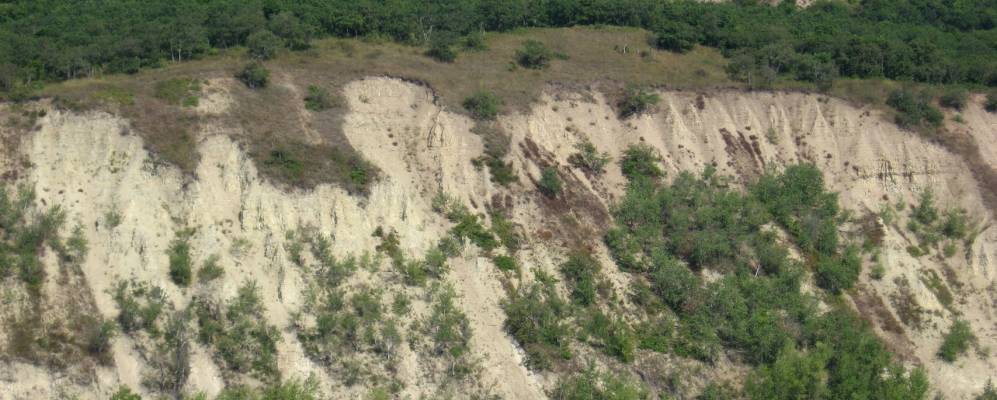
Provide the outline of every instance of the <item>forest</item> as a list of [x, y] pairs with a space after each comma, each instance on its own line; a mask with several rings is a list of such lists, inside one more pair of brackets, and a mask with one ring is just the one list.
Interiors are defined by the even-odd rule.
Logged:
[[627, 0], [448, 0], [192, 0], [137, 2], [129, 0], [73, 1], [58, 0], [0, 1], [0, 90], [29, 89], [37, 83], [116, 73], [134, 73], [142, 69], [201, 57], [232, 46], [281, 47], [297, 50], [308, 48], [310, 39], [322, 37], [381, 37], [407, 44], [444, 48], [462, 37], [484, 31], [506, 31], [524, 27], [565, 27], [579, 25], [611, 25], [641, 27], [655, 33], [650, 41], [661, 48], [683, 53], [698, 44], [720, 49], [730, 60], [730, 74], [745, 81], [783, 76], [824, 85], [837, 77], [880, 78], [928, 83], [997, 86], [997, 0], [866, 0], [855, 2], [823, 1], [802, 9], [789, 0], [774, 7], [761, 1], [740, 0], [716, 5], [689, 1]]

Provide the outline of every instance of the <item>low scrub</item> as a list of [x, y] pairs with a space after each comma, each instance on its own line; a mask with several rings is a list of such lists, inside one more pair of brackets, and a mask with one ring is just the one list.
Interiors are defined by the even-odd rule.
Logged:
[[260, 63], [256, 62], [253, 62], [246, 65], [235, 77], [245, 84], [249, 89], [257, 89], [266, 87], [269, 81], [270, 75], [270, 71]]
[[887, 105], [895, 109], [897, 113], [894, 121], [900, 126], [906, 128], [911, 128], [922, 126], [937, 127], [941, 125], [943, 118], [943, 114], [930, 103], [930, 97], [923, 93], [916, 93], [908, 89], [900, 89], [891, 93], [887, 100]]
[[623, 97], [618, 105], [621, 117], [628, 117], [640, 115], [651, 111], [659, 103], [660, 99], [659, 95], [653, 92], [649, 89], [645, 87], [633, 85], [629, 85], [625, 90]]
[[535, 40], [526, 40], [520, 49], [516, 50], [516, 61], [520, 66], [531, 69], [543, 69], [548, 67], [555, 54], [543, 43]]
[[567, 321], [570, 308], [569, 304], [557, 294], [553, 277], [538, 272], [536, 282], [515, 289], [503, 303], [503, 307], [507, 316], [504, 327], [527, 353], [527, 362], [532, 368], [542, 370], [551, 369], [558, 360], [570, 359], [572, 355], [568, 346], [573, 331]]
[[977, 340], [970, 327], [967, 321], [961, 320], [954, 321], [944, 339], [938, 353], [938, 357], [947, 362], [955, 362], [959, 357], [967, 352], [972, 344]]
[[206, 298], [199, 298], [194, 301], [193, 308], [199, 330], [198, 337], [201, 342], [213, 349], [213, 354], [225, 370], [238, 374], [250, 374], [256, 378], [266, 382], [274, 382], [278, 377], [276, 345], [281, 339], [280, 331], [275, 327], [267, 323], [259, 290], [255, 283], [250, 281], [239, 288], [236, 297], [223, 302]]

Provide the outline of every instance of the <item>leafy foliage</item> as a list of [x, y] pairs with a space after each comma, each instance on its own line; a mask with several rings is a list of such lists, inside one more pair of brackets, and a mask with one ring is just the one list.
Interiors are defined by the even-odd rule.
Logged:
[[630, 84], [626, 89], [622, 99], [619, 104], [620, 114], [623, 117], [627, 117], [639, 115], [649, 111], [660, 101], [660, 97], [647, 88]]
[[561, 194], [563, 189], [563, 184], [559, 176], [557, 169], [553, 167], [546, 167], [541, 172], [541, 177], [537, 184], [538, 187], [541, 193], [548, 197], [553, 198]]
[[968, 351], [970, 345], [975, 342], [976, 338], [967, 322], [963, 320], [955, 320], [951, 326], [948, 332], [945, 336], [942, 344], [938, 352], [938, 356], [942, 359], [948, 362], [954, 362], [961, 355]]
[[465, 109], [471, 114], [473, 118], [480, 120], [494, 120], [499, 113], [500, 99], [494, 93], [486, 91], [478, 91], [465, 99], [462, 104]]
[[503, 304], [506, 314], [505, 328], [527, 352], [527, 362], [530, 366], [541, 370], [551, 368], [555, 360], [571, 358], [571, 354], [568, 345], [572, 331], [566, 320], [569, 312], [569, 305], [557, 293], [552, 276], [538, 273], [535, 282], [516, 289]]
[[568, 162], [575, 167], [586, 171], [593, 174], [599, 174], [603, 173], [605, 168], [609, 163], [611, 159], [607, 152], [600, 153], [593, 143], [587, 139], [583, 139], [574, 145], [576, 152], [568, 157]]
[[587, 369], [578, 374], [560, 379], [551, 394], [551, 398], [559, 400], [581, 400], [596, 399], [629, 400], [641, 400], [649, 398], [649, 390], [639, 382], [621, 373], [601, 372], [590, 365]]
[[661, 160], [661, 158], [652, 146], [642, 143], [638, 144], [629, 146], [624, 152], [619, 162], [623, 175], [629, 179], [633, 179], [638, 176], [650, 178], [662, 177], [664, 173], [658, 164]]
[[[837, 74], [857, 78], [883, 78], [931, 83], [997, 84], [994, 50], [989, 44], [996, 24], [993, 0], [949, 3], [942, 0], [871, 2], [850, 6], [835, 4], [799, 8], [788, 2], [776, 8], [762, 2], [726, 2], [718, 4], [648, 0], [604, 1], [566, 6], [561, 2], [510, 3], [476, 0], [439, 4], [412, 0], [364, 4], [346, 0], [318, 2], [241, 2], [221, 0], [143, 4], [140, 8], [125, 0], [83, 4], [46, 1], [16, 3], [5, 8], [7, 17], [0, 24], [0, 89], [10, 91], [36, 81], [70, 79], [103, 73], [132, 73], [161, 65], [163, 60], [180, 61], [201, 57], [215, 50], [246, 44], [256, 57], [271, 57], [281, 48], [304, 49], [314, 36], [381, 36], [411, 44], [424, 44], [442, 32], [456, 36], [480, 34], [481, 30], [505, 31], [520, 27], [564, 27], [582, 24], [632, 25], [653, 31], [655, 46], [674, 51], [686, 51], [696, 44], [718, 48], [727, 56], [744, 60], [733, 64], [750, 66], [757, 83], [759, 72], [815, 82], [827, 82]], [[550, 62], [550, 53], [533, 44], [521, 51], [523, 66], [540, 67]]]
[[939, 100], [941, 106], [957, 110], [962, 110], [967, 101], [967, 93], [964, 89], [958, 88], [952, 88], [943, 93]]
[[[749, 398], [923, 398], [928, 388], [922, 370], [906, 373], [862, 320], [840, 305], [825, 313], [816, 312], [817, 297], [800, 291], [804, 268], [815, 268], [820, 286], [831, 292], [845, 290], [856, 280], [862, 264], [854, 247], [842, 250], [837, 237], [837, 195], [826, 191], [819, 171], [813, 165], [793, 165], [780, 173], [768, 172], [743, 193], [731, 189], [727, 179], [708, 167], [699, 177], [683, 171], [668, 185], [649, 178], [646, 173], [631, 173], [626, 195], [613, 211], [616, 224], [604, 237], [614, 259], [623, 269], [636, 275], [632, 297], [648, 315], [632, 330], [639, 347], [712, 362], [723, 350], [756, 367], [745, 390]], [[805, 264], [789, 260], [786, 246], [777, 240], [771, 226], [781, 227], [804, 254]], [[613, 327], [613, 320], [596, 314], [589, 317], [591, 327]], [[624, 326], [619, 326], [615, 335], [618, 343], [627, 343], [629, 334]], [[702, 278], [703, 270], [711, 270], [711, 280]], [[725, 395], [704, 391], [705, 398]], [[625, 353], [615, 353], [625, 361]]]
[[192, 269], [191, 248], [189, 240], [194, 231], [190, 230], [184, 230], [177, 233], [175, 238], [171, 243], [167, 251], [169, 258], [169, 274], [172, 281], [179, 286], [186, 287], [192, 282], [193, 274]]
[[304, 99], [305, 108], [312, 111], [323, 111], [333, 106], [333, 100], [328, 91], [322, 87], [313, 85], [309, 85], [307, 89], [308, 92]]
[[531, 69], [543, 69], [548, 67], [554, 55], [552, 51], [543, 43], [535, 40], [526, 40], [523, 44], [521, 48], [516, 51], [516, 61], [520, 66]]
[[212, 347], [215, 356], [227, 370], [237, 373], [252, 373], [258, 379], [265, 381], [274, 381], [278, 376], [276, 347], [281, 338], [280, 331], [274, 326], [267, 324], [258, 287], [251, 280], [239, 288], [236, 297], [224, 302], [204, 298], [196, 299], [193, 307], [199, 329], [198, 336], [201, 342]]
[[915, 127], [925, 125], [936, 127], [940, 125], [943, 119], [943, 115], [940, 111], [930, 104], [930, 97], [924, 94], [917, 94], [912, 91], [905, 89], [900, 89], [891, 93], [886, 103], [897, 111], [895, 122], [902, 127]]
[[253, 62], [246, 65], [236, 76], [236, 78], [243, 82], [248, 88], [253, 89], [262, 88], [266, 86], [269, 80], [270, 71], [260, 63]]
[[66, 252], [58, 233], [65, 220], [65, 213], [57, 206], [53, 206], [42, 212], [32, 212], [35, 198], [35, 191], [25, 186], [19, 186], [14, 193], [5, 186], [0, 186], [0, 277], [16, 276], [34, 293], [38, 293], [46, 275], [39, 256], [46, 246], [55, 250], [62, 255], [62, 260], [70, 260], [74, 258]]

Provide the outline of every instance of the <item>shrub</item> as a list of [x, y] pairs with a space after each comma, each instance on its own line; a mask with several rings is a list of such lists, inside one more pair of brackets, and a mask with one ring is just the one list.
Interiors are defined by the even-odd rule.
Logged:
[[638, 341], [637, 337], [632, 328], [620, 317], [611, 318], [595, 308], [591, 308], [584, 325], [584, 334], [588, 334], [597, 339], [596, 345], [602, 348], [604, 353], [613, 357], [624, 363], [633, 362]]
[[623, 99], [619, 102], [620, 114], [624, 118], [641, 114], [647, 112], [660, 101], [660, 97], [656, 94], [644, 87], [633, 85], [629, 85], [625, 91]]
[[573, 145], [577, 152], [568, 157], [568, 161], [571, 165], [584, 170], [590, 173], [597, 174], [603, 173], [606, 165], [610, 162], [610, 155], [606, 152], [599, 153], [593, 143], [589, 139], [584, 139]]
[[440, 62], [451, 63], [456, 60], [457, 54], [453, 49], [454, 40], [451, 35], [443, 34], [437, 34], [432, 38], [429, 49], [424, 54]]
[[649, 398], [649, 390], [639, 382], [624, 375], [608, 372], [603, 373], [596, 370], [594, 366], [590, 365], [587, 370], [575, 375], [560, 378], [551, 395], [551, 399], [564, 400], [583, 400], [596, 399], [619, 400], [644, 400]]
[[991, 379], [988, 380], [984, 388], [983, 392], [975, 397], [975, 400], [997, 400], [997, 390], [994, 386]]
[[463, 38], [462, 44], [465, 49], [476, 51], [481, 51], [489, 49], [485, 40], [484, 32], [480, 31], [476, 31], [470, 33]]
[[236, 78], [243, 82], [248, 87], [253, 89], [266, 87], [271, 72], [260, 63], [256, 62], [253, 62], [246, 65], [236, 76]]
[[699, 35], [692, 26], [684, 22], [669, 20], [656, 29], [653, 38], [653, 43], [657, 48], [679, 53], [685, 53], [692, 49], [699, 39]]
[[133, 281], [120, 281], [115, 285], [111, 294], [119, 310], [117, 320], [121, 327], [123, 332], [130, 333], [142, 329], [152, 335], [158, 334], [159, 330], [157, 323], [159, 317], [167, 305], [165, 294], [160, 287], [151, 287], [147, 284]]
[[822, 256], [817, 263], [817, 280], [818, 286], [835, 294], [837, 294], [844, 290], [850, 289], [858, 278], [861, 271], [861, 261], [859, 257], [858, 252], [854, 247], [849, 247], [841, 257], [834, 257]]
[[304, 98], [305, 108], [312, 111], [321, 111], [329, 108], [333, 105], [333, 101], [328, 91], [324, 88], [310, 84], [307, 89], [308, 93]]
[[112, 360], [110, 356], [111, 342], [116, 332], [114, 321], [108, 321], [88, 318], [84, 332], [86, 347], [89, 353], [105, 364], [110, 364]]
[[941, 106], [957, 110], [962, 110], [966, 103], [967, 99], [967, 94], [965, 90], [957, 88], [953, 88], [948, 90], [940, 97], [939, 102]]
[[202, 267], [198, 271], [197, 275], [199, 282], [204, 283], [217, 279], [224, 276], [224, 269], [219, 264], [220, 259], [218, 255], [211, 255], [204, 263]]
[[513, 291], [503, 305], [506, 315], [505, 328], [527, 353], [527, 364], [533, 368], [543, 370], [551, 368], [556, 359], [568, 359], [571, 355], [568, 345], [572, 331], [566, 320], [571, 308], [559, 297], [553, 283], [553, 278], [542, 273], [537, 274], [537, 282], [523, 286]]
[[561, 194], [563, 187], [563, 185], [556, 168], [552, 167], [546, 167], [541, 172], [541, 177], [537, 185], [541, 193], [550, 198], [554, 198]]
[[259, 296], [259, 290], [254, 281], [249, 281], [238, 289], [236, 297], [223, 303], [201, 298], [194, 301], [193, 307], [199, 329], [199, 338], [202, 343], [212, 346], [215, 356], [226, 369], [239, 373], [252, 373], [260, 380], [271, 381], [279, 376], [277, 368], [276, 347], [281, 338], [279, 329], [267, 323], [262, 302]]
[[987, 94], [984, 104], [985, 110], [992, 113], [997, 111], [997, 91], [995, 91]]
[[110, 400], [142, 400], [141, 396], [137, 394], [132, 392], [130, 388], [126, 386], [120, 386], [117, 391], [111, 395]]
[[481, 120], [494, 120], [499, 112], [500, 100], [494, 93], [486, 91], [478, 91], [465, 99], [462, 104], [465, 109], [470, 113], [474, 119]]
[[262, 60], [268, 60], [274, 58], [279, 50], [284, 49], [284, 42], [277, 36], [268, 30], [259, 30], [246, 37], [246, 45], [249, 50], [249, 54], [252, 58]]
[[591, 254], [580, 251], [573, 251], [569, 256], [568, 260], [561, 265], [560, 270], [565, 278], [565, 283], [569, 290], [572, 301], [583, 306], [589, 306], [595, 304], [597, 300], [597, 292], [601, 291], [605, 292], [606, 288], [600, 277], [601, 266], [598, 261], [593, 258]]
[[750, 399], [809, 399], [828, 398], [828, 391], [827, 384], [824, 378], [827, 373], [824, 368], [828, 355], [825, 349], [819, 349], [808, 354], [803, 354], [787, 344], [779, 354], [775, 362], [770, 365], [761, 366], [750, 375], [747, 381], [746, 391]]
[[662, 170], [658, 165], [661, 159], [656, 150], [649, 145], [640, 142], [639, 144], [631, 145], [625, 150], [619, 162], [623, 175], [631, 180], [640, 177], [656, 178], [664, 175]]
[[943, 119], [942, 113], [930, 104], [930, 98], [924, 94], [917, 94], [907, 89], [898, 89], [890, 94], [886, 104], [897, 110], [897, 114], [895, 120], [898, 125], [906, 128], [915, 127], [925, 123], [931, 126], [936, 127], [940, 125]]
[[976, 339], [967, 321], [962, 320], [954, 321], [944, 339], [938, 353], [939, 358], [951, 363], [955, 361], [961, 355], [968, 351], [970, 344], [974, 343]]
[[444, 356], [448, 359], [451, 366], [449, 372], [451, 376], [466, 376], [471, 370], [466, 358], [470, 350], [471, 329], [467, 316], [456, 307], [456, 294], [451, 286], [445, 286], [438, 289], [434, 297], [431, 314], [424, 324], [433, 342], [432, 352], [436, 355]]
[[189, 242], [190, 231], [183, 231], [178, 233], [176, 238], [172, 241], [168, 250], [169, 262], [169, 274], [172, 281], [179, 286], [184, 287], [188, 286], [192, 280], [192, 271], [191, 248]]
[[553, 56], [553, 52], [542, 43], [534, 40], [528, 40], [523, 43], [523, 47], [517, 50], [515, 54], [517, 63], [525, 68], [536, 69], [542, 69], [548, 67]]

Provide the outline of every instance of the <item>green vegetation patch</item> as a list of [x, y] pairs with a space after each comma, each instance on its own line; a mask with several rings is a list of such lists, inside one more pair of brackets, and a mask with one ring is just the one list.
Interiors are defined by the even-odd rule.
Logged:
[[255, 283], [250, 281], [240, 287], [235, 297], [226, 301], [221, 301], [204, 298], [197, 298], [193, 305], [193, 312], [199, 328], [198, 337], [200, 341], [211, 348], [216, 359], [227, 373], [249, 374], [265, 382], [275, 382], [281, 374], [277, 368], [277, 344], [281, 339], [280, 331], [275, 327], [267, 323], [259, 290]]
[[197, 106], [199, 101], [198, 97], [201, 91], [201, 82], [195, 79], [185, 78], [173, 78], [160, 81], [155, 84], [154, 91], [154, 96], [172, 105], [178, 106], [191, 107]]

